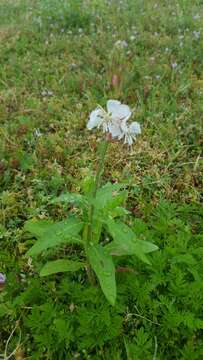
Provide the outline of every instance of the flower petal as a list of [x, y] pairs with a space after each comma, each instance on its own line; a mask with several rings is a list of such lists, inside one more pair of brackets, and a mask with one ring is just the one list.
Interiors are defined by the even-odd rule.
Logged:
[[128, 144], [130, 147], [133, 143], [133, 139], [132, 136], [128, 133], [125, 134], [124, 144]]
[[103, 120], [103, 113], [101, 109], [99, 108], [97, 108], [91, 112], [89, 120], [87, 124], [87, 128], [90, 130], [94, 128], [94, 127], [98, 127], [102, 124]]
[[121, 102], [117, 100], [108, 100], [107, 103], [107, 109], [108, 113], [112, 113], [117, 106], [121, 104]]
[[121, 139], [122, 138], [124, 134], [121, 129], [120, 126], [119, 126], [116, 124], [113, 123], [109, 125], [109, 131], [114, 139], [115, 138], [117, 137]]
[[112, 118], [115, 119], [120, 119], [118, 120], [125, 119], [127, 121], [130, 117], [131, 116], [131, 112], [130, 108], [126, 105], [122, 104], [118, 104], [120, 105], [114, 106], [114, 109], [112, 109], [111, 114]]
[[129, 127], [130, 133], [134, 135], [135, 134], [141, 134], [141, 128], [139, 123], [137, 122], [132, 122]]
[[113, 121], [114, 120], [120, 120], [125, 119], [126, 121], [130, 118], [131, 114], [131, 110], [130, 110], [129, 106], [125, 105], [126, 104], [121, 104], [121, 102], [117, 100], [108, 100], [107, 103], [107, 110], [110, 115], [111, 115]]

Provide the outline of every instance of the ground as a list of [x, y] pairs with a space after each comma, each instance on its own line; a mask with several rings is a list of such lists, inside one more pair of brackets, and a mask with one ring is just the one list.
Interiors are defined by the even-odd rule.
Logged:
[[[1, 188], [0, 227], [0, 272], [7, 274], [7, 286], [0, 294], [0, 312], [1, 320], [0, 353], [4, 353], [8, 337], [12, 334], [8, 344], [8, 355], [16, 348], [22, 359], [110, 359], [150, 359], [157, 360], [188, 359], [199, 360], [203, 359], [202, 276], [201, 194], [202, 180], [203, 61], [203, 1], [180, 0], [176, 1], [106, 0], [65, 0], [9, 1], [1, 0], [0, 9], [0, 184]], [[132, 274], [119, 274], [119, 298], [115, 309], [108, 305], [98, 289], [91, 289], [84, 280], [84, 273], [69, 279], [65, 276], [40, 280], [37, 271], [44, 259], [36, 260], [31, 265], [25, 255], [31, 243], [23, 229], [24, 222], [31, 218], [41, 218], [64, 219], [68, 209], [62, 206], [49, 206], [49, 199], [67, 190], [80, 192], [82, 179], [95, 171], [97, 163], [96, 148], [103, 135], [98, 131], [87, 131], [86, 126], [89, 114], [98, 104], [105, 107], [107, 99], [117, 99], [133, 108], [133, 119], [141, 124], [142, 133], [131, 148], [117, 141], [112, 143], [107, 155], [104, 180], [124, 182], [130, 187], [127, 207], [131, 214], [131, 221], [141, 234], [151, 237], [161, 250], [152, 257], [152, 267], [143, 265], [130, 258], [128, 265], [136, 266], [138, 274], [135, 280]]]

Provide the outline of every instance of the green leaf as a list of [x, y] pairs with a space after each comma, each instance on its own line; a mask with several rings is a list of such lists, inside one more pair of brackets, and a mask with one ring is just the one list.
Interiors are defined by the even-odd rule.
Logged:
[[75, 243], [82, 244], [82, 240], [78, 235], [83, 226], [82, 222], [75, 218], [69, 218], [69, 219], [62, 221], [54, 223], [53, 222], [44, 220], [44, 221], [31, 220], [26, 223], [24, 228], [32, 234], [38, 239], [31, 249], [27, 252], [26, 256], [31, 256], [36, 255], [47, 249], [63, 244], [68, 243]]
[[124, 191], [120, 194], [116, 192], [121, 189], [124, 185], [122, 184], [114, 184], [108, 183], [105, 185], [97, 191], [96, 198], [91, 200], [95, 208], [99, 210], [117, 207], [118, 205], [122, 204], [125, 198], [126, 198], [127, 193], [128, 192]]
[[135, 234], [130, 227], [123, 223], [119, 222], [115, 222], [112, 220], [107, 220], [107, 224], [109, 232], [114, 239], [115, 240], [105, 246], [110, 255], [116, 256], [131, 255], [135, 255], [139, 258], [145, 263], [150, 264], [150, 262], [145, 254], [152, 252], [158, 249], [158, 247], [152, 243], [147, 241], [137, 239]]
[[0, 318], [6, 315], [10, 315], [12, 312], [11, 304], [8, 302], [6, 303], [4, 303], [0, 304]]
[[116, 206], [113, 210], [112, 208], [109, 213], [110, 213], [111, 217], [115, 218], [118, 217], [123, 217], [129, 214], [130, 212], [124, 208], [122, 207], [117, 206], [117, 208]]
[[0, 238], [2, 238], [6, 233], [6, 229], [5, 228], [1, 223], [0, 226]]
[[90, 264], [95, 272], [99, 280], [100, 285], [105, 296], [111, 305], [115, 305], [116, 295], [116, 290], [115, 271], [115, 267], [112, 258], [104, 248], [99, 244], [95, 245], [93, 245], [88, 247], [87, 253], [90, 263]]
[[97, 154], [99, 157], [104, 153], [106, 148], [107, 148], [108, 144], [106, 140], [99, 142], [98, 146], [97, 147]]
[[42, 268], [40, 272], [40, 276], [45, 276], [61, 272], [73, 272], [78, 270], [84, 267], [85, 265], [85, 264], [81, 262], [71, 261], [72, 260], [58, 259], [60, 260], [51, 261], [46, 263], [44, 267]]
[[81, 183], [82, 190], [84, 193], [85, 194], [91, 194], [93, 190], [95, 182], [95, 178], [92, 174], [90, 175], [85, 176]]
[[54, 197], [54, 198], [50, 200], [50, 204], [66, 203], [70, 203], [78, 205], [83, 204], [85, 203], [85, 199], [83, 195], [79, 194], [70, 193], [66, 192], [68, 193], [64, 193], [57, 197]]
[[29, 232], [36, 237], [39, 237], [45, 234], [48, 230], [54, 223], [53, 221], [49, 220], [39, 220], [33, 219], [27, 221], [24, 226], [24, 230]]
[[101, 234], [103, 223], [103, 216], [102, 218], [96, 209], [95, 208], [93, 219], [92, 226], [93, 224], [92, 241], [92, 242], [97, 243], [99, 242]]

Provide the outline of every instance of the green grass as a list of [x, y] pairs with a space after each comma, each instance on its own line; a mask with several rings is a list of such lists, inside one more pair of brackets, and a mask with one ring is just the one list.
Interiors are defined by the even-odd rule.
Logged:
[[[200, 193], [202, 185], [202, 163], [203, 65], [203, 1], [179, 0], [167, 2], [155, 0], [92, 1], [22, 0], [8, 1], [0, 0], [0, 136], [0, 271], [7, 274], [7, 286], [0, 294], [0, 353], [4, 352], [7, 340], [16, 326], [8, 346], [10, 354], [17, 345], [21, 333], [18, 352], [23, 351], [25, 359], [96, 359], [119, 359], [138, 360], [143, 358], [157, 360], [201, 360], [203, 356], [202, 238]], [[30, 241], [23, 232], [23, 224], [31, 217], [64, 219], [68, 208], [48, 205], [50, 195], [59, 195], [63, 190], [80, 191], [81, 181], [90, 171], [94, 171], [97, 163], [95, 150], [100, 134], [86, 130], [88, 116], [98, 103], [105, 106], [106, 100], [113, 98], [135, 107], [134, 119], [142, 125], [142, 134], [130, 150], [119, 142], [113, 143], [108, 153], [105, 180], [127, 182], [130, 187], [130, 194], [127, 204], [131, 214], [131, 220], [142, 236], [148, 238], [160, 247], [160, 251], [152, 256], [152, 267], [143, 265], [133, 258], [120, 265], [136, 268], [136, 273], [118, 273], [119, 296], [115, 309], [108, 305], [100, 290], [89, 286], [82, 271], [79, 276], [52, 276], [46, 280], [39, 279], [37, 271], [43, 263], [43, 259], [30, 263], [24, 255], [30, 246]], [[129, 45], [121, 50], [115, 46], [117, 40], [125, 40]]]

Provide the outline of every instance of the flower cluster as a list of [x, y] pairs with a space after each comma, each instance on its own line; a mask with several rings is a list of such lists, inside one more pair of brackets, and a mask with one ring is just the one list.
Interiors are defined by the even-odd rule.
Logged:
[[87, 129], [91, 130], [96, 127], [98, 128], [102, 127], [103, 132], [109, 132], [113, 138], [117, 138], [118, 140], [123, 139], [125, 144], [132, 145], [134, 139], [136, 139], [136, 135], [140, 134], [141, 132], [140, 124], [137, 122], [132, 122], [130, 125], [127, 123], [132, 114], [132, 113], [128, 105], [121, 104], [121, 102], [116, 100], [107, 100], [107, 112], [102, 107], [98, 106], [96, 109], [91, 112], [89, 120], [87, 124]]

